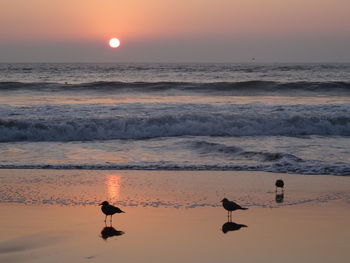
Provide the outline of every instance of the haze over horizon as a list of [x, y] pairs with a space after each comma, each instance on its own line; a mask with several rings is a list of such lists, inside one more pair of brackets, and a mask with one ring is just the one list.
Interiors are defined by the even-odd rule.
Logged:
[[[256, 62], [350, 62], [350, 20], [348, 14], [350, 7], [350, 1], [344, 0], [299, 0], [284, 2], [277, 0], [249, 0], [245, 1], [235, 0], [202, 1], [190, 0], [166, 0], [131, 0], [127, 1], [97, 0], [52, 1], [40, 0], [0, 0], [0, 62], [250, 62], [254, 57]], [[122, 43], [120, 48], [113, 50], [108, 45], [108, 40], [112, 37], [118, 37]]]

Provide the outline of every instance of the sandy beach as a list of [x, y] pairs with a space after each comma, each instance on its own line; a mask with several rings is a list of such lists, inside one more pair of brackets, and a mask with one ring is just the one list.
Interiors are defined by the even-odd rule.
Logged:
[[[131, 262], [275, 262], [347, 262], [350, 255], [350, 231], [348, 227], [350, 216], [350, 179], [346, 177], [293, 175], [255, 172], [169, 171], [108, 171], [30, 170], [1, 170], [0, 237], [0, 262], [108, 262], [112, 261]], [[127, 213], [114, 215], [111, 229], [110, 222], [104, 223], [104, 217], [98, 205], [102, 200], [107, 200], [123, 209]], [[227, 223], [227, 213], [221, 206], [220, 201], [224, 196], [249, 208], [245, 211], [234, 211], [231, 223]], [[282, 202], [276, 202], [274, 183], [276, 178], [283, 178], [286, 184]]]

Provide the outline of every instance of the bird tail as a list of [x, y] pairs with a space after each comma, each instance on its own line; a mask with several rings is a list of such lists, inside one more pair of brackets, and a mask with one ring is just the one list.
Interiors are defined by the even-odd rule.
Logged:
[[248, 210], [248, 208], [241, 207], [243, 208], [240, 209], [244, 210]]

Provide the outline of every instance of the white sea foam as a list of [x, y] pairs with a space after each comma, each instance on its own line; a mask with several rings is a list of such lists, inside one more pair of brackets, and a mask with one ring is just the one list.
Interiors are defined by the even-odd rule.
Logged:
[[256, 104], [241, 105], [185, 104], [180, 103], [166, 104], [126, 104], [115, 106], [86, 105], [56, 106], [49, 105], [24, 107], [15, 107], [1, 106], [0, 131], [0, 142], [19, 141], [84, 141], [122, 139], [137, 139], [163, 137], [186, 136], [250, 136], [273, 135], [295, 136], [306, 135], [335, 135], [350, 136], [350, 107], [346, 105], [300, 105], [276, 106]]

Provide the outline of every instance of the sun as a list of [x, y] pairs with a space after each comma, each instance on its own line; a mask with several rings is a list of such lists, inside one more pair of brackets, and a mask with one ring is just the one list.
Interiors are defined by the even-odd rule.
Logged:
[[109, 41], [109, 43], [110, 47], [114, 48], [118, 48], [120, 45], [120, 40], [116, 38], [111, 38]]

